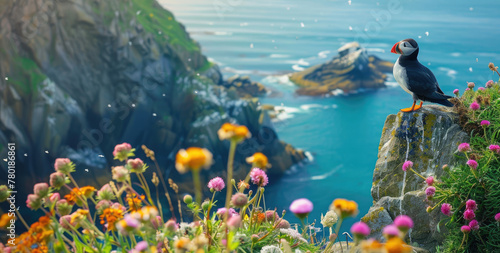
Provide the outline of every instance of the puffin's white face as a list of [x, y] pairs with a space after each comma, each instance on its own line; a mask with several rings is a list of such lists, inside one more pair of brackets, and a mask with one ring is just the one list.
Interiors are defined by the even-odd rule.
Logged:
[[400, 54], [405, 55], [411, 55], [414, 51], [418, 49], [418, 45], [415, 46], [415, 47], [408, 41], [404, 40], [395, 44], [391, 50], [392, 53]]

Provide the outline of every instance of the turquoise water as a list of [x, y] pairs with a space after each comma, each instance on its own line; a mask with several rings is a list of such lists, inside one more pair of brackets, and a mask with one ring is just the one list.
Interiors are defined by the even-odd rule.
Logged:
[[[382, 128], [387, 115], [397, 113], [399, 109], [410, 106], [412, 101], [411, 97], [396, 85], [391, 75], [388, 81], [389, 88], [346, 96], [341, 95], [324, 98], [297, 97], [293, 94], [294, 88], [283, 74], [328, 61], [342, 44], [357, 39], [372, 53], [386, 60], [395, 61], [397, 56], [389, 52], [394, 42], [411, 37], [418, 41], [420, 48], [419, 60], [434, 72], [443, 91], [450, 95], [455, 88], [464, 91], [467, 82], [474, 82], [482, 87], [486, 81], [495, 78], [486, 65], [491, 61], [500, 64], [500, 51], [498, 47], [500, 39], [499, 19], [500, 1], [491, 0], [474, 3], [467, 1], [414, 1], [325, 1], [275, 0], [271, 1], [253, 0], [160, 0], [186, 27], [194, 39], [199, 41], [205, 54], [220, 65], [225, 77], [237, 74], [246, 74], [279, 92], [278, 96], [261, 99], [261, 102], [282, 106], [286, 112], [275, 125], [280, 138], [313, 154], [313, 161], [288, 173], [266, 188], [266, 206], [277, 207], [279, 211], [288, 209], [289, 204], [296, 198], [305, 197], [313, 201], [315, 208], [310, 217], [318, 220], [335, 198], [346, 198], [359, 202], [360, 214], [357, 219], [367, 212], [372, 203], [370, 191]], [[355, 220], [351, 219], [343, 226], [346, 231]], [[287, 218], [296, 221], [291, 215], [287, 213]]]

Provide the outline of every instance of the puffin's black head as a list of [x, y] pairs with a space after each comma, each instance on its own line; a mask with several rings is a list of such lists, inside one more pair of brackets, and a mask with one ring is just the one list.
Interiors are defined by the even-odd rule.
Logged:
[[417, 49], [418, 51], [418, 46], [417, 42], [413, 39], [409, 38], [396, 43], [392, 48], [391, 51], [392, 53], [399, 54], [406, 56], [413, 54]]

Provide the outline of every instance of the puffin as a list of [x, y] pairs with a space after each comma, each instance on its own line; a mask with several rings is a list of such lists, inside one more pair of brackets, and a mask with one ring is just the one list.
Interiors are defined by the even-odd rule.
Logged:
[[[439, 86], [437, 80], [432, 72], [418, 61], [417, 57], [419, 52], [419, 47], [417, 43], [414, 39], [409, 38], [398, 42], [391, 48], [391, 53], [400, 54], [400, 55], [393, 67], [393, 74], [395, 79], [404, 91], [412, 95], [413, 99], [413, 105], [408, 108], [401, 109], [402, 112], [412, 112], [421, 108], [424, 100], [425, 101], [441, 104], [445, 106], [452, 107], [453, 105], [448, 99], [453, 97], [451, 96], [445, 95]], [[415, 104], [420, 99], [420, 105]]]

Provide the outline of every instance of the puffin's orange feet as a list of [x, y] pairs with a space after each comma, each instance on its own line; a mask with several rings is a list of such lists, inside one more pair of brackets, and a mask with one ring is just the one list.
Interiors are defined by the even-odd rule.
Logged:
[[421, 100], [420, 105], [416, 105], [415, 101], [412, 106], [412, 107], [402, 109], [399, 111], [406, 112], [412, 112], [418, 110], [422, 107], [423, 102]]

